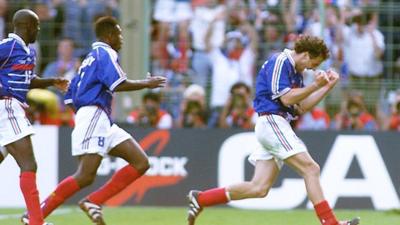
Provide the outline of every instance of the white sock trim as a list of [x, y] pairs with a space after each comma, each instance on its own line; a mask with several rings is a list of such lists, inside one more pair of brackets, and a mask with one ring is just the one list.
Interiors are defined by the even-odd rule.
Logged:
[[230, 193], [226, 190], [225, 193], [226, 197], [229, 203], [230, 200], [231, 201]]

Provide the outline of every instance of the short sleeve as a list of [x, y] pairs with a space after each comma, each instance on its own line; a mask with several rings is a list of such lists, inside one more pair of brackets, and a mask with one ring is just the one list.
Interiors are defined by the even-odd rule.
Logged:
[[73, 94], [76, 93], [77, 85], [77, 84], [79, 81], [80, 76], [76, 75], [72, 80], [66, 93], [64, 96], [64, 105], [73, 104]]
[[375, 36], [378, 47], [382, 50], [386, 49], [385, 48], [384, 37], [382, 33], [380, 31], [376, 30], [374, 32], [374, 36]]
[[10, 56], [12, 48], [10, 45], [10, 39], [5, 39], [1, 41], [0, 42], [0, 66], [4, 66], [3, 65], [5, 62]]
[[270, 72], [272, 72], [272, 74], [269, 78], [271, 83], [272, 101], [282, 96], [287, 93], [291, 90], [291, 86], [289, 78], [289, 74], [290, 72], [288, 68], [288, 67], [290, 63], [286, 58], [282, 57], [279, 56], [275, 62], [275, 64]]
[[97, 75], [99, 80], [112, 91], [114, 91], [115, 87], [127, 79], [125, 74], [122, 69], [117, 59], [117, 54], [113, 52], [110, 52], [110, 50], [104, 50], [101, 54], [100, 62], [100, 66], [104, 68], [104, 70]]

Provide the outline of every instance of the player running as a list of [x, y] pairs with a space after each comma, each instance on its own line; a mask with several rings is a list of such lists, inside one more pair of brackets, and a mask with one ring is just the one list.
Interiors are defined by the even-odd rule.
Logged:
[[314, 82], [304, 87], [302, 72], [306, 69], [315, 69], [325, 60], [329, 57], [329, 51], [323, 41], [317, 37], [301, 36], [295, 43], [294, 50], [286, 49], [282, 52], [273, 56], [265, 62], [258, 74], [256, 82], [256, 90], [254, 102], [254, 107], [259, 115], [255, 128], [255, 134], [260, 144], [259, 148], [250, 155], [249, 160], [255, 167], [254, 175], [251, 181], [232, 185], [224, 188], [217, 188], [201, 192], [192, 190], [188, 195], [189, 204], [188, 219], [188, 224], [193, 225], [196, 218], [205, 207], [226, 203], [230, 201], [251, 198], [264, 198], [273, 185], [284, 163], [288, 165], [304, 178], [309, 199], [313, 204], [317, 215], [322, 225], [356, 225], [360, 222], [358, 217], [350, 221], [338, 221], [330, 206], [324, 197], [319, 178], [320, 174], [320, 167], [312, 158], [303, 142], [296, 135], [288, 123], [298, 115], [311, 109], [323, 99], [339, 80], [339, 75], [332, 70], [315, 72]]
[[[107, 200], [118, 193], [145, 173], [149, 167], [148, 159], [143, 150], [131, 135], [116, 125], [111, 119], [111, 104], [114, 92], [139, 90], [145, 88], [156, 88], [165, 86], [166, 78], [158, 76], [150, 76], [143, 80], [128, 80], [125, 74], [119, 65], [117, 51], [121, 48], [122, 42], [121, 28], [113, 17], [102, 17], [95, 22], [95, 33], [98, 41], [92, 44], [93, 49], [86, 57], [81, 66], [76, 77], [72, 81], [65, 99], [65, 104], [71, 104], [76, 108], [75, 127], [72, 133], [72, 155], [78, 156], [79, 164], [76, 173], [66, 178], [58, 185], [54, 191], [42, 204], [42, 213], [45, 218], [67, 199], [80, 190], [93, 182], [98, 168], [105, 154], [121, 158], [127, 161], [128, 165], [118, 170], [108, 182], [79, 202], [79, 206], [96, 225], [105, 225], [102, 212], [102, 204]], [[23, 218], [24, 224], [28, 224], [28, 219], [25, 214]]]
[[0, 147], [0, 163], [10, 153], [16, 161], [21, 170], [20, 179], [20, 187], [23, 194], [28, 214], [31, 219], [30, 225], [44, 225], [50, 223], [45, 223], [40, 209], [39, 198], [36, 182], [36, 174], [37, 166], [34, 155], [30, 136], [35, 133], [28, 119], [26, 118], [24, 108], [28, 107], [26, 100], [26, 96], [29, 89], [36, 88], [45, 88], [49, 86], [53, 86], [65, 92], [69, 85], [69, 81], [61, 78], [45, 79], [38, 78], [34, 73], [34, 69], [36, 62], [36, 52], [27, 45], [35, 42], [37, 34], [40, 29], [38, 16], [31, 10], [24, 9], [16, 12], [13, 17], [14, 32], [9, 34], [7, 38], [0, 42]]

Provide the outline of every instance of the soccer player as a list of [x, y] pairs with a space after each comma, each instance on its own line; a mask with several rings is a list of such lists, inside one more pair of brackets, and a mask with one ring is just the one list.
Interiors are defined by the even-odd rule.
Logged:
[[37, 166], [34, 155], [30, 136], [35, 133], [28, 119], [26, 118], [24, 108], [28, 107], [26, 100], [26, 96], [29, 89], [36, 88], [45, 88], [49, 86], [54, 86], [61, 90], [65, 91], [68, 87], [69, 81], [60, 78], [48, 79], [38, 78], [33, 72], [36, 62], [36, 52], [27, 45], [35, 42], [37, 34], [40, 29], [38, 16], [30, 10], [24, 9], [16, 12], [13, 17], [13, 22], [14, 30], [7, 38], [0, 42], [0, 147], [0, 163], [6, 157], [8, 153], [13, 156], [21, 170], [20, 179], [20, 187], [25, 200], [28, 215], [31, 219], [30, 225], [39, 225], [50, 224], [44, 222], [39, 203], [39, 195], [36, 183], [36, 174]]
[[[125, 74], [119, 65], [117, 51], [121, 48], [122, 42], [121, 28], [113, 17], [102, 17], [95, 22], [95, 33], [98, 41], [92, 44], [92, 50], [85, 58], [76, 76], [72, 81], [65, 98], [65, 104], [72, 104], [76, 110], [75, 127], [72, 133], [72, 155], [78, 156], [79, 163], [76, 173], [63, 180], [41, 205], [43, 216], [46, 217], [67, 199], [80, 190], [93, 182], [98, 168], [105, 154], [121, 158], [128, 162], [126, 166], [117, 171], [109, 181], [96, 191], [90, 194], [79, 202], [79, 206], [88, 216], [94, 224], [101, 225], [105, 224], [102, 213], [102, 204], [107, 200], [118, 193], [145, 173], [149, 167], [148, 159], [142, 148], [129, 134], [114, 123], [111, 118], [111, 104], [114, 92], [139, 90], [145, 88], [156, 88], [165, 86], [166, 78], [159, 76], [149, 76], [144, 80], [128, 80]], [[28, 224], [29, 218], [25, 215], [21, 218]]]
[[266, 61], [259, 72], [256, 81], [256, 90], [254, 102], [254, 107], [259, 116], [255, 128], [255, 134], [260, 144], [260, 149], [256, 149], [250, 156], [249, 160], [255, 167], [254, 175], [251, 181], [232, 185], [227, 187], [211, 189], [202, 192], [191, 190], [188, 195], [189, 204], [188, 219], [188, 224], [193, 225], [196, 218], [204, 207], [227, 203], [232, 200], [237, 200], [251, 198], [261, 198], [265, 197], [275, 181], [284, 162], [304, 178], [309, 199], [313, 204], [317, 215], [322, 225], [355, 225], [359, 223], [359, 217], [349, 221], [338, 221], [327, 201], [325, 200], [319, 179], [320, 173], [319, 165], [313, 160], [303, 142], [296, 136], [289, 123], [296, 115], [310, 110], [323, 99], [339, 80], [339, 75], [332, 70], [315, 72], [314, 80], [310, 85], [304, 86], [302, 72], [306, 69], [316, 69], [330, 54], [323, 40], [316, 37], [306, 36], [300, 36], [296, 42], [293, 50], [286, 49], [282, 52], [273, 56]]

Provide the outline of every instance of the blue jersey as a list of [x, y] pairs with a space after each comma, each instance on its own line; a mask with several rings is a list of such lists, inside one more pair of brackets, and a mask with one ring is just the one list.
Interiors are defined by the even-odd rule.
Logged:
[[281, 115], [287, 118], [295, 117], [294, 106], [287, 107], [282, 104], [279, 98], [288, 92], [293, 88], [299, 88], [304, 87], [302, 74], [296, 72], [294, 61], [290, 54], [292, 52], [286, 48], [282, 53], [273, 55], [270, 59], [266, 61], [257, 75], [256, 84], [256, 89], [255, 98], [253, 102], [255, 111], [259, 113], [268, 113]]
[[103, 109], [110, 118], [111, 114], [111, 104], [115, 87], [127, 79], [119, 64], [117, 52], [111, 48], [108, 44], [101, 42], [95, 42], [92, 46], [92, 50], [86, 57], [79, 69], [78, 74], [73, 79], [65, 96], [65, 104], [73, 104], [77, 110], [84, 106], [97, 106]]
[[26, 105], [26, 95], [29, 90], [30, 85], [31, 81], [35, 76], [33, 71], [35, 66], [36, 60], [36, 54], [34, 49], [28, 47], [25, 43], [22, 38], [15, 34], [10, 33], [8, 37], [0, 42], [0, 96], [5, 96], [14, 97], [22, 103]]

